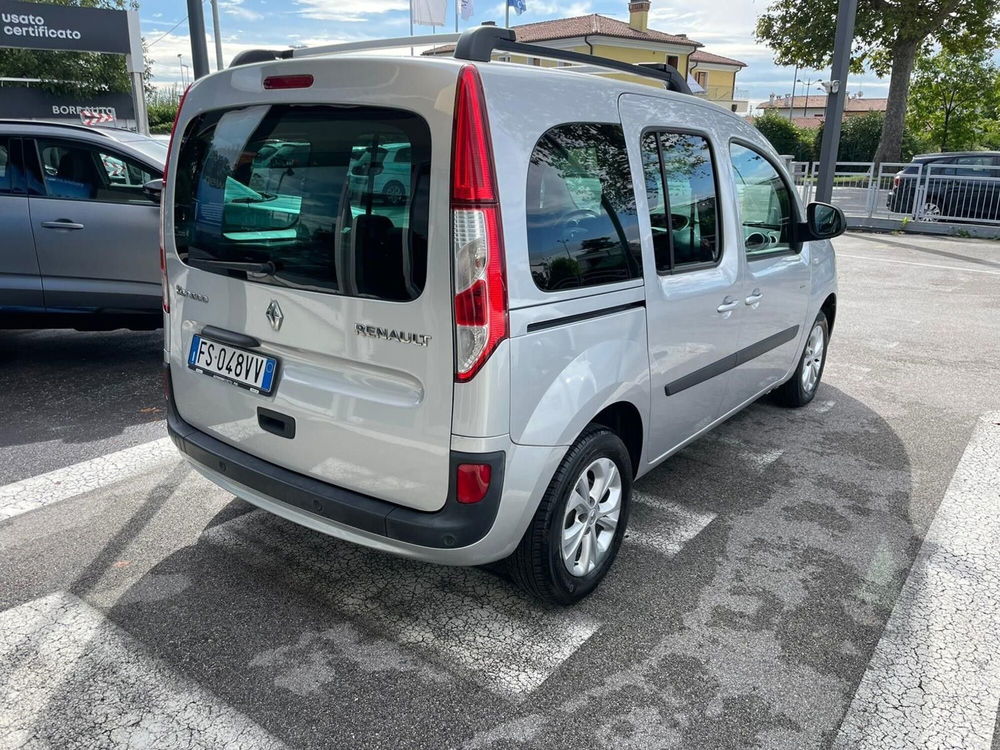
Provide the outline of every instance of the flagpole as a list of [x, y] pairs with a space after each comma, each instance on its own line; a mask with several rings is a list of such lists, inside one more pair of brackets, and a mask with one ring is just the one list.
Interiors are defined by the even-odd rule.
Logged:
[[[413, 25], [413, 0], [409, 0], [409, 34], [412, 38], [414, 32]], [[411, 46], [410, 51], [411, 56], [414, 56], [414, 48]]]
[[455, 32], [457, 33], [459, 30], [459, 8], [460, 0], [455, 0]]

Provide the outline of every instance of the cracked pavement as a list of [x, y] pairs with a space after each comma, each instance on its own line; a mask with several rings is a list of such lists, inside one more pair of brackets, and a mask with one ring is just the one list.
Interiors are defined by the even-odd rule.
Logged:
[[226, 495], [180, 462], [163, 438], [156, 334], [0, 331], [4, 404], [11, 419], [0, 442], [0, 701], [0, 747], [63, 748], [543, 748], [955, 748], [1000, 750], [996, 732], [1000, 682], [1000, 581], [998, 577], [1000, 402], [996, 365], [1000, 358], [1000, 244], [980, 241], [866, 235], [839, 239], [840, 304], [824, 381], [813, 405], [793, 412], [761, 400], [638, 482], [628, 537], [611, 576], [592, 598], [571, 609], [538, 606], [492, 570], [442, 568], [394, 558], [315, 534]]

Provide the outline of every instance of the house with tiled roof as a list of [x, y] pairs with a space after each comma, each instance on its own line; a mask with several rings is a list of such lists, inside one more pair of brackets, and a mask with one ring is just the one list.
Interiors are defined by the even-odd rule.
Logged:
[[[757, 108], [766, 112], [773, 112], [785, 117], [790, 117], [799, 127], [818, 128], [823, 121], [827, 99], [825, 95], [816, 95], [788, 97], [781, 97], [771, 94], [769, 100], [760, 103]], [[843, 115], [845, 119], [870, 112], [886, 112], [887, 98], [865, 98], [860, 92], [849, 96], [845, 101]]]
[[[745, 63], [704, 51], [703, 44], [683, 34], [669, 33], [649, 28], [648, 23], [651, 4], [649, 0], [634, 0], [628, 4], [629, 20], [625, 21], [597, 14], [513, 26], [518, 41], [610, 58], [633, 64], [653, 62], [670, 64], [687, 77], [696, 94], [743, 115], [748, 110], [748, 101], [736, 90], [736, 74], [745, 67]], [[554, 61], [513, 55], [503, 57], [514, 62], [546, 66], [565, 65]], [[663, 84], [652, 79], [614, 73], [614, 77], [660, 88]], [[455, 45], [442, 45], [426, 51], [424, 55], [447, 55], [453, 53]]]

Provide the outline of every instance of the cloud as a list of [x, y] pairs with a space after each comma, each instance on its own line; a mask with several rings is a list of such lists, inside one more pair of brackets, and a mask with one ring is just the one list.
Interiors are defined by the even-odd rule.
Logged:
[[264, 16], [262, 14], [249, 8], [244, 7], [244, 0], [221, 0], [218, 5], [226, 14], [250, 21], [261, 20]]
[[303, 9], [297, 12], [306, 18], [318, 20], [346, 22], [363, 22], [369, 20], [371, 16], [394, 11], [409, 11], [410, 6], [408, 0], [296, 0], [296, 5]]

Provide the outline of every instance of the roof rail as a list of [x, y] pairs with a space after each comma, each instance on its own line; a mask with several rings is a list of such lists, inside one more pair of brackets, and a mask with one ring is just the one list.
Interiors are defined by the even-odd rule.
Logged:
[[286, 50], [248, 50], [238, 54], [231, 63], [230, 67], [252, 63], [376, 49], [384, 49], [455, 43], [454, 59], [489, 63], [494, 52], [516, 53], [530, 57], [557, 60], [607, 69], [662, 81], [668, 90], [686, 94], [692, 93], [684, 77], [672, 66], [660, 63], [631, 64], [608, 58], [552, 48], [540, 45], [517, 42], [514, 30], [495, 26], [483, 25], [458, 34], [429, 35], [365, 41]]
[[668, 90], [688, 94], [692, 93], [686, 81], [674, 67], [666, 64], [655, 63], [635, 65], [608, 58], [552, 48], [539, 45], [517, 42], [514, 30], [493, 26], [479, 26], [463, 33], [457, 43], [454, 55], [456, 59], [487, 62], [495, 51], [512, 52], [528, 56], [570, 62], [604, 68], [663, 81]]

